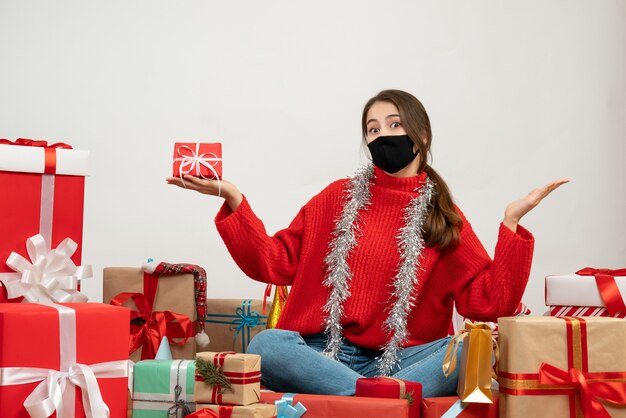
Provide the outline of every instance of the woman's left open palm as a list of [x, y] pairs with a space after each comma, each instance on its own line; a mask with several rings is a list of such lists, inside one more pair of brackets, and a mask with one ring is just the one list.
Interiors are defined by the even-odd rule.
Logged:
[[519, 223], [520, 219], [539, 204], [543, 199], [556, 189], [562, 185], [569, 182], [569, 179], [560, 179], [550, 183], [543, 187], [534, 189], [527, 195], [519, 199], [512, 202], [507, 206], [505, 211], [504, 222], [506, 226], [510, 227]]

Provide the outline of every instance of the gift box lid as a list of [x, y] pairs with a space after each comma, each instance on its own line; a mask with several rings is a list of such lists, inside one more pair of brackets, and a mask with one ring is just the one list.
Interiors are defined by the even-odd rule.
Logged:
[[89, 151], [60, 148], [48, 148], [40, 146], [0, 143], [0, 171], [7, 171], [33, 173], [44, 173], [46, 170], [46, 151], [54, 153], [54, 174], [61, 175], [70, 175], [85, 176], [89, 175]]
[[[564, 275], [550, 275], [545, 277], [545, 302], [546, 306], [578, 306], [601, 307], [606, 306], [600, 293], [595, 277], [591, 276], [585, 276], [574, 274], [566, 274]], [[626, 294], [626, 277], [620, 276], [615, 276], [615, 282], [623, 299]]]

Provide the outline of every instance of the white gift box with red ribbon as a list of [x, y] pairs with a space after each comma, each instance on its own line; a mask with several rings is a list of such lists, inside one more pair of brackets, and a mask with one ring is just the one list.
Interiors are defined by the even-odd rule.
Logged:
[[614, 316], [618, 312], [626, 312], [624, 302], [626, 294], [626, 269], [617, 270], [584, 268], [575, 274], [551, 275], [545, 277], [545, 305], [550, 306], [591, 307], [605, 307], [609, 312], [610, 316]]

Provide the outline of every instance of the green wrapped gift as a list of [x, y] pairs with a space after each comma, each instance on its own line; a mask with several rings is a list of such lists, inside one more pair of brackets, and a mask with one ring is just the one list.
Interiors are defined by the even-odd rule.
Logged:
[[143, 360], [134, 365], [133, 402], [133, 418], [158, 418], [183, 417], [188, 413], [195, 411], [194, 394], [194, 384], [195, 362], [191, 360]]

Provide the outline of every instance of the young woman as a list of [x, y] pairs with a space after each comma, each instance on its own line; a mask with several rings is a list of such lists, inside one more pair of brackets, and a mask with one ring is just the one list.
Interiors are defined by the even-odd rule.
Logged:
[[[385, 375], [423, 383], [424, 397], [454, 394], [457, 382], [456, 373], [447, 378], [442, 375], [442, 363], [448, 340], [447, 333], [454, 303], [461, 316], [489, 322], [514, 312], [523, 294], [531, 266], [534, 238], [517, 222], [547, 195], [568, 180], [555, 181], [508, 205], [501, 223], [493, 261], [488, 255], [459, 208], [454, 204], [445, 182], [427, 163], [432, 137], [429, 119], [424, 107], [414, 96], [400, 90], [384, 90], [366, 103], [362, 118], [363, 135], [372, 156], [373, 164], [359, 171], [354, 177], [333, 182], [305, 205], [287, 228], [269, 237], [261, 220], [256, 217], [247, 200], [233, 184], [221, 181], [221, 195], [227, 200], [215, 219], [218, 230], [235, 261], [249, 277], [263, 282], [291, 286], [291, 292], [276, 329], [262, 331], [250, 343], [247, 351], [262, 355], [262, 375], [265, 386], [276, 391], [353, 395], [357, 378]], [[186, 188], [210, 195], [218, 195], [217, 182], [184, 176]], [[168, 183], [184, 187], [180, 178], [167, 178]]]

